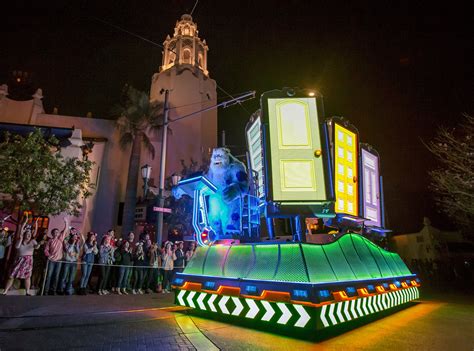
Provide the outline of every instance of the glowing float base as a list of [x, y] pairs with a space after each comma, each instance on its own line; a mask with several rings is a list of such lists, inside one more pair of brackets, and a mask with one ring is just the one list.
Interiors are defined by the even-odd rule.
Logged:
[[295, 243], [287, 243], [220, 245], [199, 248], [183, 273], [178, 273], [172, 282], [176, 293], [175, 304], [193, 308], [199, 311], [222, 317], [228, 320], [233, 318], [268, 326], [279, 326], [304, 330], [322, 330], [355, 321], [370, 321], [370, 317], [395, 312], [419, 298], [419, 279], [410, 272], [398, 255], [381, 249], [366, 239], [356, 234], [347, 234], [333, 243], [322, 245]]

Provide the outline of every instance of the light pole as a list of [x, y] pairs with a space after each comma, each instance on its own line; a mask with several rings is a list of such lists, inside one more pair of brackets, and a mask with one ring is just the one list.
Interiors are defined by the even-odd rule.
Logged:
[[[167, 143], [169, 108], [169, 91], [168, 89], [165, 90], [164, 109], [164, 115], [162, 135], [161, 154], [160, 175], [159, 192], [156, 201], [158, 206], [161, 210], [164, 206], [164, 195], [163, 197], [165, 179], [166, 163]], [[158, 212], [157, 219], [156, 238], [158, 246], [161, 246], [162, 242], [163, 234], [163, 214], [162, 210]]]

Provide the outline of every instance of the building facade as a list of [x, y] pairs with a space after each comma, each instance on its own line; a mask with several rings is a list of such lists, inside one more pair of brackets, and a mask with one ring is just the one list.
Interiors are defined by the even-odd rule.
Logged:
[[[39, 88], [30, 100], [18, 101], [8, 98], [8, 85], [0, 85], [0, 130], [13, 130], [18, 127], [27, 128], [40, 127], [69, 129], [69, 145], [60, 150], [64, 157], [82, 157], [82, 146], [86, 143], [93, 145], [91, 152], [86, 156], [94, 163], [91, 180], [95, 187], [92, 196], [86, 200], [80, 216], [71, 219], [72, 225], [82, 232], [92, 230], [101, 234], [114, 227], [120, 233], [122, 203], [124, 198], [131, 147], [124, 149], [119, 146], [120, 136], [114, 121], [109, 119], [68, 116], [45, 112], [42, 104], [43, 92]], [[183, 15], [176, 25], [173, 38], [166, 38], [162, 62], [158, 73], [153, 74], [150, 97], [151, 101], [164, 101], [163, 90], [170, 90], [170, 120], [216, 105], [216, 82], [210, 78], [207, 68], [207, 44], [198, 37], [197, 26], [189, 15]], [[217, 143], [217, 110], [206, 111], [170, 124], [172, 132], [168, 139], [168, 154], [166, 168], [166, 175], [181, 172], [181, 159], [201, 161]], [[155, 135], [150, 139], [157, 151], [154, 159], [144, 150], [141, 156], [141, 164], [150, 164], [153, 169], [152, 178], [158, 179], [160, 165], [161, 135]], [[62, 215], [49, 219], [49, 229], [62, 226]], [[143, 183], [138, 183], [138, 194], [142, 195]]]

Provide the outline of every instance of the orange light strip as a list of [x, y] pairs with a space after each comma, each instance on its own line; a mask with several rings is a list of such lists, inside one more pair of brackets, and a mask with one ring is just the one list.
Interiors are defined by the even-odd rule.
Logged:
[[393, 291], [397, 290], [397, 289], [396, 285], [392, 283], [392, 284], [389, 285], [391, 290], [395, 290]]
[[332, 293], [336, 301], [342, 301], [353, 300], [357, 298], [358, 297], [348, 297], [346, 292], [344, 291], [337, 291]]
[[406, 282], [402, 282], [401, 284], [403, 288], [408, 288], [408, 284]]
[[196, 283], [187, 281], [187, 282], [184, 283], [181, 289], [184, 290], [201, 291], [202, 289], [202, 284], [200, 283]]
[[262, 299], [270, 301], [281, 302], [290, 302], [291, 298], [291, 296], [289, 292], [282, 292], [276, 291], [264, 290], [262, 293]]
[[240, 296], [240, 287], [236, 287], [226, 286], [221, 285], [215, 293], [219, 294], [220, 295], [239, 296]]
[[382, 293], [386, 292], [385, 291], [384, 287], [381, 285], [380, 285], [376, 286], [376, 288], [377, 292]]
[[359, 288], [361, 289], [357, 289], [358, 295], [361, 297], [365, 297], [370, 295], [367, 289], [368, 288]]

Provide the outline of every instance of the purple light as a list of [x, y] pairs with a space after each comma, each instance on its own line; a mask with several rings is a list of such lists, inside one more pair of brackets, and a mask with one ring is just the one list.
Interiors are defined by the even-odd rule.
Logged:
[[365, 224], [371, 226], [381, 227], [381, 206], [380, 195], [379, 172], [379, 157], [362, 148], [361, 150], [362, 166], [362, 187], [363, 217], [369, 219]]

